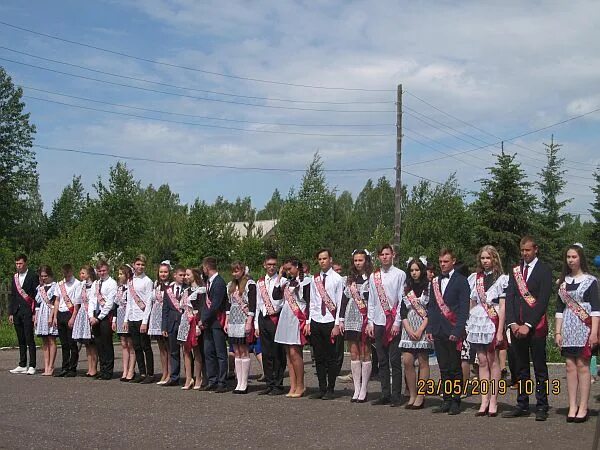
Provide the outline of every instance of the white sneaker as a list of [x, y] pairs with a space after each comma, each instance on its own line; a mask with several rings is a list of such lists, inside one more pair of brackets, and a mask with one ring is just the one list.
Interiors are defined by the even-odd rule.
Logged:
[[341, 376], [338, 376], [337, 379], [338, 380], [342, 382], [352, 382], [353, 380], [352, 374], [350, 372], [349, 374]]
[[25, 367], [17, 366], [16, 368], [9, 371], [10, 373], [17, 374], [23, 374], [27, 373], [28, 369], [29, 368]]
[[26, 375], [35, 375], [36, 373], [36, 369], [33, 367], [29, 367], [26, 373], [28, 374]]

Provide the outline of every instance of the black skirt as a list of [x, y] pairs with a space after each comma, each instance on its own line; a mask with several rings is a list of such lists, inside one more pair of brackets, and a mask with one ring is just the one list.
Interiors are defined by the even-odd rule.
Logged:
[[561, 356], [565, 357], [569, 357], [573, 358], [582, 357], [583, 353], [584, 347], [562, 347], [561, 350]]

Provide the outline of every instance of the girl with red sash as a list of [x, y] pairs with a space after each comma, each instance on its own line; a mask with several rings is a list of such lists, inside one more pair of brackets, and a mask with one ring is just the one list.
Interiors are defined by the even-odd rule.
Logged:
[[372, 371], [371, 352], [371, 342], [366, 332], [367, 318], [367, 308], [369, 296], [369, 278], [373, 270], [371, 255], [365, 250], [355, 250], [352, 255], [350, 272], [347, 278], [341, 304], [339, 318], [340, 330], [348, 344], [351, 357], [351, 371], [355, 390], [351, 399], [352, 403], [362, 403], [366, 401], [368, 382]]
[[[566, 373], [569, 404], [569, 410], [567, 416], [567, 422], [583, 423], [588, 419], [588, 405], [591, 382], [591, 374], [589, 368], [592, 348], [598, 344], [598, 327], [600, 312], [600, 299], [597, 279], [588, 273], [588, 267], [584, 252], [580, 244], [574, 244], [567, 249], [563, 263], [563, 268], [559, 283], [559, 288], [556, 312], [556, 324], [555, 341], [566, 361]], [[579, 392], [579, 402], [576, 401]]]
[[400, 307], [400, 313], [397, 317], [396, 324], [402, 323], [402, 332], [399, 346], [402, 352], [402, 357], [405, 373], [405, 378], [409, 394], [409, 399], [405, 409], [422, 409], [424, 405], [424, 395], [417, 395], [417, 372], [415, 368], [415, 360], [418, 360], [418, 380], [429, 380], [430, 371], [429, 364], [429, 355], [432, 351], [433, 347], [432, 343], [426, 339], [425, 331], [428, 323], [427, 306], [430, 300], [430, 283], [428, 279], [427, 270], [422, 259], [415, 259], [409, 261], [407, 269], [409, 273], [404, 290]]
[[152, 309], [150, 315], [148, 331], [148, 335], [157, 341], [159, 349], [161, 365], [162, 377], [156, 384], [163, 385], [167, 383], [170, 377], [169, 356], [169, 350], [167, 338], [162, 335], [162, 310], [165, 293], [165, 291], [172, 280], [170, 261], [163, 261], [159, 266], [157, 274], [157, 281], [155, 282], [152, 305]]
[[192, 268], [186, 269], [186, 283], [190, 286], [184, 293], [181, 300], [183, 312], [178, 332], [178, 340], [181, 344], [184, 357], [184, 365], [186, 380], [185, 385], [180, 389], [185, 390], [193, 389], [197, 390], [201, 389], [203, 361], [201, 350], [202, 346], [201, 335], [201, 330], [198, 324], [198, 312], [200, 309], [200, 297], [205, 294], [206, 290], [203, 284], [200, 269]]
[[74, 311], [75, 319], [73, 326], [72, 338], [78, 342], [84, 344], [86, 348], [86, 354], [88, 365], [88, 369], [86, 373], [86, 377], [95, 377], [97, 373], [98, 359], [97, 349], [94, 343], [88, 316], [89, 299], [92, 285], [96, 278], [94, 269], [89, 265], [85, 265], [80, 268], [79, 277], [82, 284], [79, 296], [75, 301], [75, 307]]
[[471, 291], [470, 302], [470, 314], [466, 324], [467, 340], [470, 345], [470, 350], [477, 353], [479, 368], [479, 380], [483, 387], [487, 382], [487, 388], [481, 390], [481, 404], [476, 416], [485, 416], [496, 417], [498, 406], [497, 402], [501, 372], [499, 350], [506, 345], [504, 333], [505, 315], [505, 300], [509, 277], [503, 273], [501, 260], [498, 251], [492, 245], [486, 245], [480, 249], [477, 258], [477, 267], [476, 272], [470, 275], [468, 279]]
[[56, 282], [53, 281], [53, 274], [52, 270], [49, 266], [43, 265], [38, 270], [38, 276], [40, 281], [35, 299], [37, 303], [36, 312], [34, 319], [34, 323], [35, 335], [42, 337], [42, 349], [44, 357], [44, 376], [51, 376], [53, 373], [57, 350], [56, 337], [58, 334], [58, 330], [54, 313], [55, 290], [58, 289]]
[[237, 261], [231, 265], [232, 280], [228, 286], [228, 300], [226, 308], [226, 317], [224, 330], [233, 346], [235, 358], [235, 369], [237, 384], [233, 394], [246, 394], [250, 367], [249, 349], [248, 345], [252, 343], [254, 338], [254, 317], [256, 309], [256, 297], [257, 291], [255, 282], [248, 277], [245, 264]]
[[119, 335], [122, 351], [123, 372], [120, 381], [124, 382], [128, 382], [134, 379], [135, 375], [135, 363], [136, 365], [135, 353], [131, 336], [124, 327], [124, 323], [127, 301], [127, 282], [132, 279], [133, 275], [132, 269], [128, 265], [124, 265], [118, 268], [118, 286], [115, 304], [116, 310], [116, 314], [113, 315], [112, 330]]
[[310, 280], [305, 278], [302, 264], [298, 258], [289, 258], [284, 263], [282, 267], [284, 271], [280, 271], [280, 280], [284, 301], [275, 335], [275, 342], [285, 345], [290, 382], [290, 390], [286, 397], [293, 398], [300, 398], [305, 394], [303, 348], [307, 341], [307, 329], [309, 310], [307, 302], [310, 298]]

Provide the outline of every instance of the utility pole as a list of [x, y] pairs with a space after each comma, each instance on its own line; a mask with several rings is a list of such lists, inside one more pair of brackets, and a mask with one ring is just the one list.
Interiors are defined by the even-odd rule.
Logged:
[[396, 159], [395, 209], [394, 222], [394, 242], [393, 242], [396, 254], [398, 255], [400, 251], [401, 227], [401, 208], [402, 192], [401, 171], [402, 141], [402, 84], [399, 84], [397, 88], [397, 122]]

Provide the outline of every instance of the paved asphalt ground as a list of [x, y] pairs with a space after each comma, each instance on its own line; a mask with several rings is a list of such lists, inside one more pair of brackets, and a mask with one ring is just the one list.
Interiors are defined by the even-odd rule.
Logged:
[[[9, 374], [19, 358], [15, 350], [0, 351], [0, 448], [134, 448], [301, 448], [402, 448], [461, 449], [480, 448], [527, 449], [592, 448], [597, 419], [598, 402], [591, 400], [593, 417], [585, 424], [567, 424], [565, 420], [567, 400], [563, 365], [551, 366], [551, 378], [561, 379], [561, 394], [550, 398], [552, 408], [547, 422], [536, 422], [533, 417], [513, 419], [475, 417], [478, 398], [470, 397], [463, 401], [461, 415], [432, 414], [431, 409], [439, 403], [438, 399], [428, 396], [425, 409], [416, 411], [349, 402], [353, 388], [350, 384], [338, 383], [336, 390], [338, 397], [331, 401], [264, 396], [256, 396], [262, 384], [252, 380], [249, 395], [218, 394], [147, 385], [121, 383], [116, 377], [120, 374], [120, 348], [115, 345], [116, 363], [115, 380], [99, 381], [79, 376], [75, 378], [57, 378]], [[305, 353], [307, 386], [314, 392], [316, 380], [309, 356]], [[515, 391], [511, 391], [501, 399], [501, 411], [509, 408], [515, 400]], [[379, 392], [379, 382], [371, 382], [369, 398], [376, 398]], [[85, 373], [85, 351], [81, 351], [80, 374]], [[600, 393], [600, 381], [592, 386], [592, 397]], [[43, 363], [38, 352], [38, 367]], [[433, 376], [437, 377], [437, 368], [433, 368]], [[60, 349], [57, 362], [61, 360]], [[256, 365], [251, 372], [256, 374]]]

